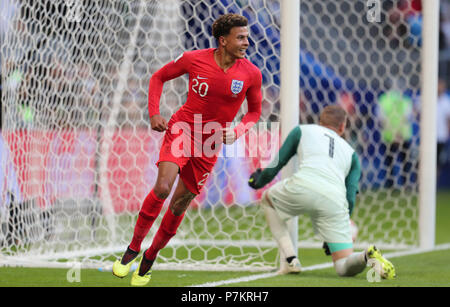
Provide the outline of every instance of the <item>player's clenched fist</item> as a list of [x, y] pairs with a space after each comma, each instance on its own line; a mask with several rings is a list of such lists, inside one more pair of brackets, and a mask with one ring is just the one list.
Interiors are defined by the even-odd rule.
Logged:
[[150, 118], [151, 126], [152, 130], [154, 130], [160, 132], [167, 130], [168, 126], [167, 122], [161, 115], [157, 114]]
[[223, 128], [222, 131], [223, 139], [223, 143], [229, 145], [234, 143], [236, 139], [236, 134], [234, 130], [228, 127], [227, 128]]

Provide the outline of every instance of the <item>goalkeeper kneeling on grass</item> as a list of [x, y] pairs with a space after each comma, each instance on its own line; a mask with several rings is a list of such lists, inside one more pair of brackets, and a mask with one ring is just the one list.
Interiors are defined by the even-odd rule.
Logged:
[[310, 216], [315, 233], [323, 239], [325, 248], [330, 252], [338, 276], [353, 276], [363, 271], [368, 264], [384, 279], [395, 279], [395, 269], [391, 262], [385, 259], [374, 245], [369, 246], [364, 252], [354, 252], [350, 223], [350, 218], [355, 202], [361, 170], [357, 155], [350, 145], [341, 137], [345, 129], [347, 117], [346, 113], [341, 107], [334, 105], [325, 107], [320, 116], [320, 124], [299, 125], [292, 130], [280, 149], [276, 158], [268, 167], [263, 170], [259, 169], [250, 176], [249, 185], [256, 190], [263, 187], [272, 180], [294, 155], [298, 154], [298, 171], [290, 177], [278, 182], [264, 192], [261, 201], [261, 205], [265, 213], [267, 222], [279, 248], [282, 262], [279, 274], [296, 273], [301, 272], [301, 266], [288, 231], [286, 221], [295, 216], [306, 214]]

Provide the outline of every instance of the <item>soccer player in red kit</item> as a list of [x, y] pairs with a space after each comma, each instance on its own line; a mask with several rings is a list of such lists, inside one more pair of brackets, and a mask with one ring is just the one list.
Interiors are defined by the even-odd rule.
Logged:
[[[249, 47], [247, 21], [245, 17], [235, 14], [226, 14], [221, 16], [213, 23], [212, 32], [218, 43], [219, 47], [185, 52], [173, 61], [165, 65], [152, 76], [150, 81], [148, 103], [151, 126], [153, 130], [165, 133], [159, 156], [157, 180], [152, 190], [144, 200], [136, 223], [132, 240], [125, 253], [113, 266], [113, 274], [121, 278], [128, 274], [132, 263], [140, 252], [141, 244], [161, 210], [165, 200], [169, 195], [178, 173], [180, 177], [169, 205], [151, 245], [144, 253], [138, 268], [132, 275], [131, 285], [146, 285], [151, 279], [151, 267], [158, 253], [175, 234], [192, 199], [199, 194], [217, 159], [217, 155], [204, 152], [204, 146], [209, 139], [220, 134], [220, 139], [213, 144], [219, 144], [218, 148], [211, 147], [215, 153], [219, 152], [222, 143], [231, 144], [250, 129], [259, 119], [261, 111], [261, 88], [262, 78], [260, 70], [245, 58], [246, 49]], [[164, 82], [178, 77], [189, 73], [189, 88], [186, 102], [171, 118], [168, 123], [159, 113], [159, 102]], [[247, 98], [248, 111], [233, 130], [226, 125], [233, 121], [245, 98]], [[179, 144], [180, 139], [192, 145], [191, 151], [181, 150], [174, 144]], [[206, 126], [220, 128], [219, 134], [215, 129], [206, 129]]]

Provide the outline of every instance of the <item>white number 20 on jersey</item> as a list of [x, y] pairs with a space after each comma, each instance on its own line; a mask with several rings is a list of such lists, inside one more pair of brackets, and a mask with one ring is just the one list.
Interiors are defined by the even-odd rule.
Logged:
[[205, 97], [207, 94], [209, 86], [208, 85], [206, 82], [199, 82], [199, 80], [195, 78], [192, 81], [192, 90], [196, 93], [202, 97]]

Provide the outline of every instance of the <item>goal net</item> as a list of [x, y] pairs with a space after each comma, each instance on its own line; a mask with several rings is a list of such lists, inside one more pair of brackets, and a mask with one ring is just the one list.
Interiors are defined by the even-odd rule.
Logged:
[[[108, 267], [130, 242], [140, 205], [156, 181], [156, 165], [163, 134], [150, 130], [147, 105], [148, 81], [155, 71], [187, 50], [216, 47], [211, 32], [212, 23], [221, 14], [231, 12], [242, 14], [249, 19], [250, 45], [247, 58], [261, 69], [263, 76], [263, 99], [261, 120], [249, 133], [234, 145], [225, 147], [201, 194], [194, 199], [176, 235], [159, 255], [154, 268], [263, 270], [277, 266], [277, 249], [257, 202], [263, 192], [250, 189], [247, 184], [248, 177], [256, 168], [267, 165], [280, 145], [280, 17], [280, 1], [269, 0], [215, 1], [174, 0], [158, 1], [9, 0], [1, 3], [0, 22], [1, 103], [2, 117], [0, 168], [0, 265], [66, 266], [65, 262], [80, 262], [86, 267]], [[420, 89], [421, 13], [416, 1], [309, 0], [300, 2], [300, 99], [291, 103], [300, 103], [300, 123], [317, 122], [320, 109], [329, 104], [342, 104], [350, 114], [347, 138], [359, 155], [363, 171], [353, 219], [359, 228], [358, 243], [372, 242], [383, 246], [410, 247], [418, 244], [418, 117], [416, 105]], [[187, 75], [165, 83], [160, 105], [161, 114], [167, 119], [185, 102], [188, 85]], [[322, 245], [315, 236], [308, 217], [299, 217], [299, 247]], [[161, 221], [159, 216], [143, 244], [143, 249], [148, 246]], [[247, 111], [245, 102], [235, 121]]]

